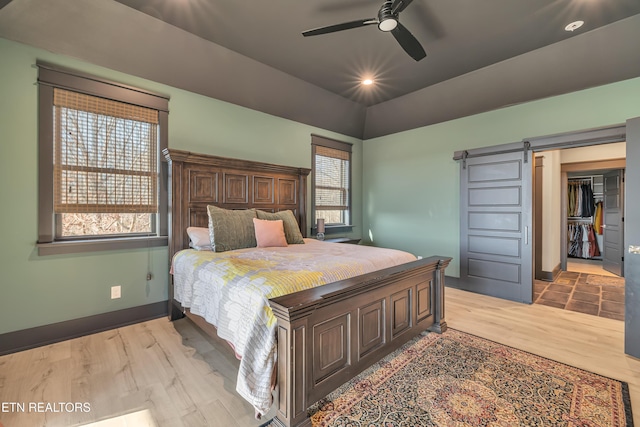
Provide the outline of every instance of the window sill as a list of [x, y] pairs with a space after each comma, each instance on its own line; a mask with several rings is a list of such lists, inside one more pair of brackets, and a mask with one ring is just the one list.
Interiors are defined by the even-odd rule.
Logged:
[[92, 252], [115, 250], [138, 249], [156, 247], [168, 246], [168, 236], [153, 236], [151, 237], [144, 237], [122, 238], [92, 240], [62, 241], [47, 243], [37, 243], [38, 255], [40, 256], [70, 254]]
[[334, 238], [324, 239], [325, 242], [336, 243], [356, 244], [357, 246], [360, 242], [361, 240], [362, 239], [358, 238], [340, 237], [336, 237]]
[[[325, 226], [325, 235], [335, 234], [342, 233], [348, 233], [352, 231], [354, 227], [353, 225], [332, 225], [330, 226]], [[317, 232], [317, 228], [315, 226], [311, 228], [311, 234], [312, 236], [316, 236]]]

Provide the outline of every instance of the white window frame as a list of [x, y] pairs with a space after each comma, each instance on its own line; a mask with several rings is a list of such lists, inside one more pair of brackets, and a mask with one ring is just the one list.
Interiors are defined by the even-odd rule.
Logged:
[[[168, 147], [168, 97], [82, 73], [39, 62], [38, 66], [39, 130], [39, 183], [38, 241], [37, 246], [39, 255], [50, 255], [89, 252], [95, 251], [145, 248], [168, 245], [168, 218], [167, 167], [161, 152]], [[71, 239], [58, 237], [56, 216], [54, 212], [53, 163], [53, 97], [54, 87], [150, 108], [157, 110], [159, 114], [158, 181], [159, 194], [158, 211], [154, 216], [153, 232], [145, 235], [116, 235], [92, 236], [88, 238], [79, 237]]]

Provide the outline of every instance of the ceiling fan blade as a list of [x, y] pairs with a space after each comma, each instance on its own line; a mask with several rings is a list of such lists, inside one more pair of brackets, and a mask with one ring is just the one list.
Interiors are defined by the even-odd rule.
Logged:
[[393, 14], [397, 14], [403, 11], [412, 1], [413, 0], [395, 0], [392, 5], [391, 8], [391, 13]]
[[410, 31], [399, 22], [398, 21], [397, 27], [391, 31], [391, 32], [395, 38], [401, 46], [414, 60], [419, 61], [427, 56], [423, 48], [416, 38], [412, 35]]
[[302, 32], [302, 36], [311, 36], [325, 34], [340, 31], [361, 27], [369, 25], [378, 24], [378, 20], [375, 18], [368, 19], [364, 19], [333, 25], [309, 30]]

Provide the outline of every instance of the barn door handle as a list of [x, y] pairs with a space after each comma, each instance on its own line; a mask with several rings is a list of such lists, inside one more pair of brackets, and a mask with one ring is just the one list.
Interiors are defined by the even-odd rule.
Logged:
[[524, 245], [528, 245], [529, 238], [528, 237], [529, 227], [527, 226], [525, 226]]

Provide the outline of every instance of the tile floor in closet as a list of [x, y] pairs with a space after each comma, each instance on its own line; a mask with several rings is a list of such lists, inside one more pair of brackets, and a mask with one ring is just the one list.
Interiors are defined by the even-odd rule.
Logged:
[[548, 282], [536, 280], [534, 284], [534, 303], [617, 320], [624, 320], [624, 279], [603, 269], [601, 261], [576, 259], [570, 258], [567, 263], [567, 271], [561, 272], [554, 282]]

